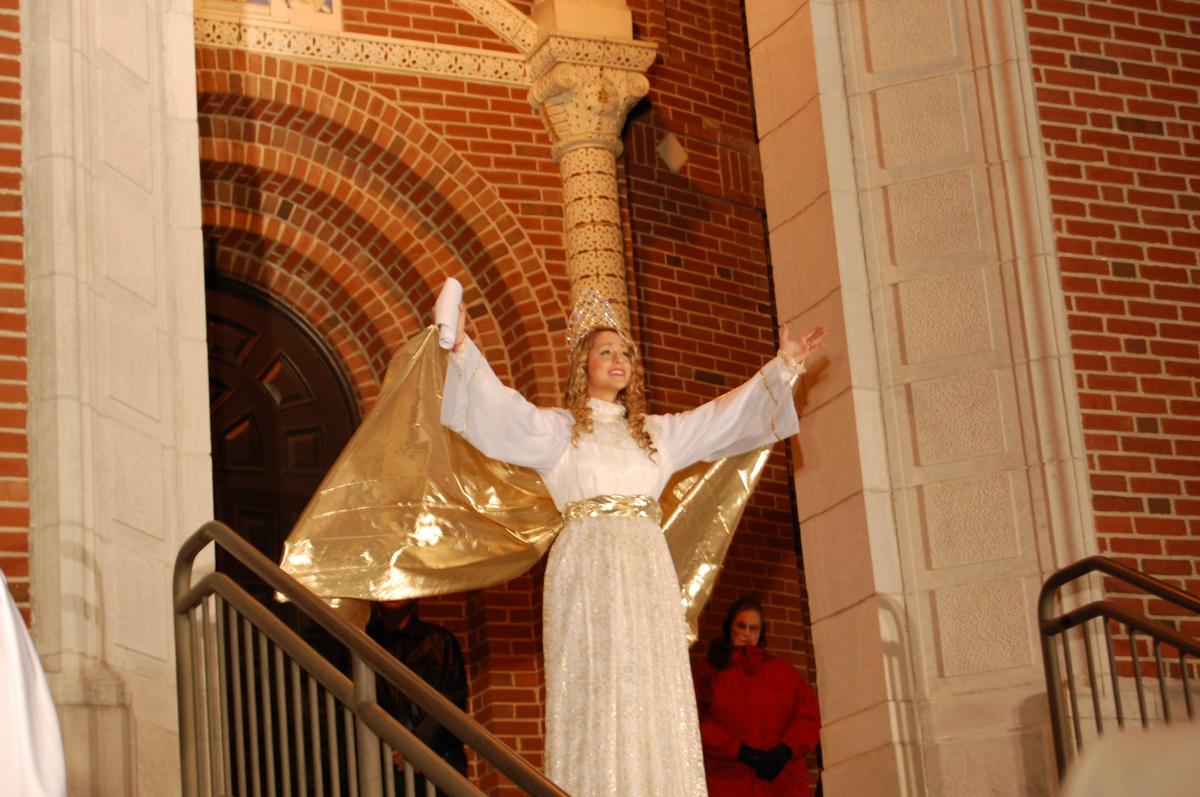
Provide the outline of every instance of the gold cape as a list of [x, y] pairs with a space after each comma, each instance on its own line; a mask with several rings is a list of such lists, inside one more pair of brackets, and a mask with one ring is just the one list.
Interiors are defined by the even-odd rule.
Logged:
[[[285, 543], [281, 567], [316, 594], [326, 599], [397, 600], [467, 591], [501, 583], [526, 571], [545, 553], [564, 524], [537, 472], [489, 459], [439, 421], [448, 353], [437, 345], [436, 328], [431, 328], [409, 341], [391, 362], [382, 394], [322, 482]], [[691, 639], [695, 640], [696, 622], [712, 591], [740, 516], [769, 456], [771, 445], [745, 454], [695, 466], [675, 475], [661, 497], [663, 528], [679, 578]]]

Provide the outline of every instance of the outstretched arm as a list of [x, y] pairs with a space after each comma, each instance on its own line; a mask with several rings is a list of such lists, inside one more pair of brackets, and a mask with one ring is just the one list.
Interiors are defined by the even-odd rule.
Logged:
[[443, 425], [460, 434], [476, 448], [491, 458], [541, 471], [548, 470], [557, 463], [570, 439], [571, 417], [563, 411], [537, 408], [517, 392], [501, 383], [473, 342], [467, 338], [450, 359], [444, 385], [441, 418]]
[[547, 470], [557, 463], [570, 439], [572, 421], [569, 415], [559, 410], [542, 409], [534, 406], [519, 393], [503, 385], [496, 376], [477, 347], [464, 333], [465, 310], [460, 307], [458, 329], [444, 384], [441, 418], [443, 425], [460, 434], [475, 447], [491, 458], [541, 471]]
[[700, 460], [711, 461], [746, 452], [788, 437], [796, 433], [799, 425], [792, 394], [795, 378], [804, 371], [804, 358], [823, 344], [825, 329], [819, 326], [803, 337], [793, 338], [785, 324], [781, 330], [780, 354], [767, 363], [755, 376], [735, 389], [693, 410], [658, 417], [659, 433], [655, 444], [666, 452], [674, 469], [680, 470]]

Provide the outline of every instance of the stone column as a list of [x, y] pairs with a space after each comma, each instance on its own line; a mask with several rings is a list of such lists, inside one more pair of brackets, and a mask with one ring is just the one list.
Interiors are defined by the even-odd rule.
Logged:
[[747, 14], [777, 301], [781, 318], [802, 329], [821, 322], [832, 330], [830, 343], [806, 375], [796, 483], [823, 724], [826, 795], [1042, 795], [1054, 790], [1036, 623], [1036, 590], [1050, 571], [1091, 552], [1094, 544], [1079, 411], [1053, 236], [1022, 5], [1018, 0], [747, 0]]
[[644, 72], [653, 61], [656, 46], [646, 43], [591, 39], [550, 33], [530, 56], [532, 84], [529, 96], [531, 104], [539, 110], [551, 137], [554, 156], [561, 166], [564, 192], [564, 223], [572, 302], [585, 288], [594, 287], [627, 314], [626, 278], [617, 190], [616, 159], [622, 152], [620, 134], [628, 109], [650, 89]]
[[31, 582], [34, 635], [58, 706], [66, 749], [69, 791], [73, 795], [179, 794], [179, 761], [170, 584], [173, 561], [182, 539], [212, 514], [211, 475], [192, 4], [189, 0], [106, 0], [102, 3], [37, 0], [25, 3], [23, 97], [28, 98], [23, 127], [26, 171], [31, 519]]

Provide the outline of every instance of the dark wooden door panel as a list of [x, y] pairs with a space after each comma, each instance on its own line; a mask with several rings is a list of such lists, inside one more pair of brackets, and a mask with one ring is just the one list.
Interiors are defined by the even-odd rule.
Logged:
[[[237, 281], [212, 277], [207, 286], [210, 403], [215, 514], [273, 560], [278, 561], [286, 535], [357, 425], [360, 417], [347, 381], [331, 354], [311, 329], [276, 301]], [[268, 592], [242, 567], [218, 554], [218, 568], [258, 595]]]

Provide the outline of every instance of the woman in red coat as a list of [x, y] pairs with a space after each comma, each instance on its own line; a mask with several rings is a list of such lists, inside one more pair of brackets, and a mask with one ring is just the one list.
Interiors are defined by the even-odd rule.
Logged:
[[710, 797], [808, 797], [809, 791], [805, 756], [819, 744], [820, 723], [816, 696], [796, 669], [789, 662], [766, 652], [762, 605], [755, 598], [742, 598], [732, 605], [723, 624], [723, 638], [712, 640], [706, 662], [697, 665], [695, 676], [707, 784]]

